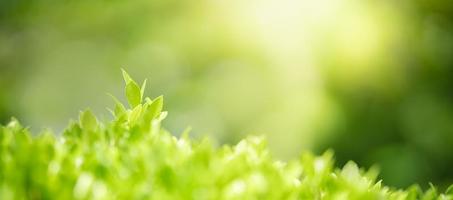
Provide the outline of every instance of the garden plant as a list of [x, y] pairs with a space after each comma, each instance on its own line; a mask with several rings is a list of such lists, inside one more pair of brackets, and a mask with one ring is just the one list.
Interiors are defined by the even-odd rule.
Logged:
[[180, 137], [175, 137], [160, 125], [167, 115], [163, 108], [163, 98], [144, 98], [145, 81], [141, 87], [123, 70], [126, 97], [129, 105], [124, 105], [114, 97], [115, 105], [111, 112], [114, 120], [108, 121], [99, 121], [93, 113], [88, 110], [81, 112], [78, 121], [71, 122], [61, 134], [54, 134], [49, 129], [38, 134], [33, 134], [15, 119], [0, 128], [0, 199], [165, 199], [314, 199], [356, 199], [429, 200], [434, 199], [453, 200], [453, 186], [445, 191], [438, 191], [434, 185], [425, 191], [416, 185], [403, 189], [392, 188], [384, 185], [385, 181], [377, 180], [377, 169], [364, 170], [351, 161], [341, 168], [335, 168], [332, 150], [318, 156], [306, 152], [294, 160], [280, 161], [272, 157], [266, 145], [266, 141], [263, 137], [251, 136], [234, 145], [215, 146], [208, 138], [197, 140], [189, 138], [189, 131], [185, 131]]

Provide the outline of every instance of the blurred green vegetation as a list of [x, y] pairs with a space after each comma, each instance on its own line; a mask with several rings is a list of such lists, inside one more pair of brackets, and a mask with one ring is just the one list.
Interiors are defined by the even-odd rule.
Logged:
[[321, 152], [328, 148], [334, 149], [340, 165], [351, 159], [363, 166], [378, 164], [386, 184], [404, 186], [414, 182], [424, 185], [429, 181], [443, 186], [453, 181], [453, 40], [453, 4], [446, 0], [361, 1], [357, 0], [284, 0], [219, 1], [201, 0], [184, 1], [168, 0], [76, 0], [59, 1], [43, 0], [1, 0], [0, 5], [0, 119], [4, 124], [13, 116], [20, 118], [33, 129], [42, 129], [44, 124], [61, 131], [69, 118], [76, 118], [79, 108], [90, 107], [98, 114], [109, 117], [104, 104], [110, 97], [98, 91], [114, 91], [114, 96], [121, 96], [121, 78], [117, 74], [122, 66], [139, 80], [148, 78], [147, 92], [150, 96], [165, 95], [171, 116], [164, 125], [177, 134], [190, 125], [197, 136], [210, 135], [220, 143], [233, 143], [248, 134], [267, 134], [272, 153], [281, 158], [292, 158], [303, 149]]

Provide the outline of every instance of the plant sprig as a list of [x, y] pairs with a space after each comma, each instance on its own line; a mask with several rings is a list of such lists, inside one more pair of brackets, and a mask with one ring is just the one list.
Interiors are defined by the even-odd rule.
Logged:
[[46, 131], [35, 136], [13, 119], [9, 124], [0, 127], [0, 199], [168, 199], [336, 199], [371, 199], [410, 200], [453, 199], [453, 186], [441, 195], [434, 186], [425, 192], [415, 185], [405, 190], [396, 189], [385, 186], [378, 179], [375, 170], [364, 171], [353, 162], [347, 163], [342, 169], [334, 168], [333, 154], [330, 150], [318, 157], [305, 152], [300, 158], [284, 162], [272, 158], [266, 145], [266, 141], [261, 137], [249, 137], [232, 146], [226, 145], [220, 148], [215, 148], [208, 139], [196, 140], [190, 139], [187, 130], [180, 139], [161, 128], [161, 121], [167, 116], [163, 109], [163, 97], [143, 99], [146, 80], [141, 87], [123, 70], [126, 95], [130, 107], [126, 108], [120, 101], [113, 97], [116, 105], [112, 111], [114, 119], [107, 122], [99, 121], [91, 111], [87, 110], [81, 113], [78, 122], [72, 122], [60, 137]]

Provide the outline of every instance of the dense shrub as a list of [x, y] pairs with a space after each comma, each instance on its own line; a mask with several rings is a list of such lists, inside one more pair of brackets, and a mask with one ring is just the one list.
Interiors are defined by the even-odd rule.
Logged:
[[434, 187], [424, 192], [416, 185], [406, 190], [399, 190], [383, 186], [380, 181], [376, 181], [376, 170], [364, 171], [351, 161], [341, 169], [336, 169], [333, 164], [332, 153], [329, 151], [318, 157], [306, 153], [298, 159], [284, 162], [273, 159], [269, 153], [264, 139], [260, 137], [250, 137], [233, 146], [214, 147], [208, 139], [198, 140], [190, 140], [186, 132], [179, 138], [175, 137], [160, 126], [167, 113], [162, 111], [163, 97], [143, 99], [144, 83], [141, 88], [124, 71], [124, 77], [126, 84], [126, 95], [131, 108], [127, 108], [117, 100], [113, 111], [114, 119], [108, 122], [101, 122], [89, 111], [81, 112], [79, 122], [73, 122], [59, 137], [48, 131], [34, 136], [15, 119], [0, 129], [0, 199], [396, 199], [453, 199], [453, 189], [448, 189], [445, 194], [439, 194]]

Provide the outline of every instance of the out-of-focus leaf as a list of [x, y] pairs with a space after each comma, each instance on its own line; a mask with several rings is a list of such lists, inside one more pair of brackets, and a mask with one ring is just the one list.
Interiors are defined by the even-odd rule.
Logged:
[[86, 111], [81, 112], [79, 116], [79, 118], [80, 124], [83, 129], [86, 129], [90, 131], [94, 131], [97, 127], [98, 123], [96, 118], [93, 113], [89, 110], [84, 110]]

